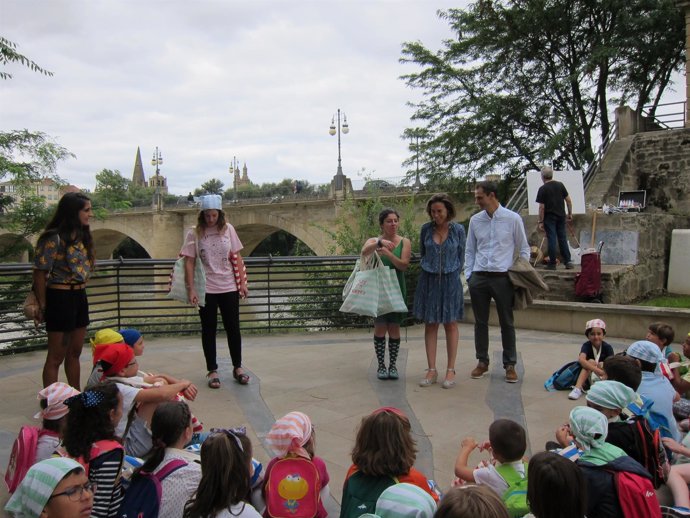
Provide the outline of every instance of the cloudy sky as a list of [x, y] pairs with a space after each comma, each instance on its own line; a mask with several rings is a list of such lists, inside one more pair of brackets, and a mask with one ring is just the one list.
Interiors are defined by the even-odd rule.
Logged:
[[220, 178], [228, 188], [232, 183], [228, 170], [234, 155], [241, 164], [247, 163], [250, 179], [256, 183], [279, 181], [288, 177], [323, 183], [330, 181], [337, 167], [337, 138], [328, 134], [331, 118], [338, 107], [346, 114], [351, 133], [342, 136], [343, 169], [358, 187], [363, 183], [361, 170], [376, 178], [395, 178], [404, 174], [401, 163], [408, 155], [408, 143], [400, 139], [413, 111], [405, 104], [420, 94], [409, 90], [398, 76], [416, 69], [399, 63], [402, 42], [418, 40], [435, 49], [451, 35], [446, 23], [438, 18], [436, 10], [468, 4], [464, 0], [161, 0], [0, 0], [0, 34], [19, 45], [19, 51], [55, 74], [48, 78], [15, 65], [8, 68], [14, 79], [0, 82], [0, 129], [37, 129], [50, 135], [77, 156], [60, 164], [58, 174], [70, 183], [93, 190], [95, 174], [104, 168], [115, 169], [131, 179], [136, 149], [140, 146], [147, 179], [155, 171], [149, 162], [157, 145], [163, 156], [162, 174], [167, 176], [171, 193], [184, 194], [212, 178]]

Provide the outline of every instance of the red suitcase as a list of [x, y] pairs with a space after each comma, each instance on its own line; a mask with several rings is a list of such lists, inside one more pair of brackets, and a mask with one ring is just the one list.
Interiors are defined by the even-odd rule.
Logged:
[[593, 250], [589, 252], [584, 252], [581, 257], [581, 273], [577, 274], [575, 280], [575, 294], [577, 297], [589, 299], [593, 301], [602, 302], [601, 287], [601, 258], [600, 253], [602, 243], [597, 250]]

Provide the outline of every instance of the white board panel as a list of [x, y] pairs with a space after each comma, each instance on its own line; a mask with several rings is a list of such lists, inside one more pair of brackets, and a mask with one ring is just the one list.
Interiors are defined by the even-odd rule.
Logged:
[[[554, 171], [553, 179], [562, 182], [565, 186], [571, 199], [573, 208], [573, 214], [584, 214], [586, 211], [582, 172], [581, 170], [573, 170], [569, 171]], [[541, 177], [541, 172], [536, 170], [527, 171], [528, 203], [529, 215], [538, 215], [539, 211], [539, 205], [536, 201], [537, 191], [543, 184]]]

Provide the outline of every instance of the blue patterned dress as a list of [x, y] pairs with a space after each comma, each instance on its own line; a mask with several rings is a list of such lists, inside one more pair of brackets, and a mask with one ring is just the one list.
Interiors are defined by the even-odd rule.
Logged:
[[416, 318], [426, 323], [449, 323], [462, 319], [464, 315], [464, 300], [460, 276], [464, 262], [466, 235], [463, 226], [451, 221], [447, 238], [442, 244], [435, 243], [433, 239], [433, 222], [423, 224], [420, 234], [421, 271], [419, 276], [415, 294], [413, 313]]

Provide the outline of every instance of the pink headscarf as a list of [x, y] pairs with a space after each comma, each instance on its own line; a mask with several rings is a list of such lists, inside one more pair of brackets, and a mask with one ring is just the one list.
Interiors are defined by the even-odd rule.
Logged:
[[37, 400], [47, 400], [47, 407], [33, 416], [37, 419], [57, 420], [67, 415], [69, 408], [64, 403], [65, 400], [80, 393], [79, 391], [64, 383], [60, 382], [55, 382], [38, 392]]
[[276, 456], [283, 458], [290, 453], [309, 459], [312, 457], [309, 454], [303, 447], [309, 440], [312, 434], [312, 426], [310, 418], [304, 413], [295, 411], [289, 413], [275, 422], [275, 423], [267, 435], [266, 440], [267, 443]]

